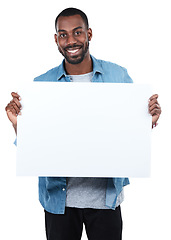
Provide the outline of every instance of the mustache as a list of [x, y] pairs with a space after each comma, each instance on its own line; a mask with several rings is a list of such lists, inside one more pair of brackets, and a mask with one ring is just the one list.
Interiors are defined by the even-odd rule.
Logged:
[[66, 50], [74, 48], [80, 48], [84, 45], [82, 44], [83, 45], [79, 44], [81, 45], [76, 44], [72, 45], [69, 45], [63, 49]]

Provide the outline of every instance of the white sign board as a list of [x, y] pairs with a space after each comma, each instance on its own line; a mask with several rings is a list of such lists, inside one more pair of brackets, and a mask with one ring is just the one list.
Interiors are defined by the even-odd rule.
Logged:
[[20, 89], [19, 93], [22, 99], [21, 103], [23, 107], [22, 111], [22, 115], [18, 117], [17, 150], [17, 176], [38, 176], [95, 177], [150, 177], [150, 140], [152, 120], [148, 110], [148, 100], [152, 94], [150, 85], [115, 83], [83, 83], [33, 82], [33, 83]]

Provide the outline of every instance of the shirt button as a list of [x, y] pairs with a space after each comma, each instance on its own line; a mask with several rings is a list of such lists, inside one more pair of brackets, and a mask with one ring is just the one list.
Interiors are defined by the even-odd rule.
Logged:
[[65, 191], [65, 188], [61, 189], [64, 191]]

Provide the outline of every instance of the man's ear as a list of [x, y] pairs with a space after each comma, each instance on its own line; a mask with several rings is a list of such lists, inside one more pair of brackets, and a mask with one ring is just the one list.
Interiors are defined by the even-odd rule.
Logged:
[[88, 30], [88, 40], [91, 41], [92, 37], [92, 29], [90, 27]]
[[57, 34], [54, 34], [54, 38], [57, 45], [58, 45], [57, 36]]

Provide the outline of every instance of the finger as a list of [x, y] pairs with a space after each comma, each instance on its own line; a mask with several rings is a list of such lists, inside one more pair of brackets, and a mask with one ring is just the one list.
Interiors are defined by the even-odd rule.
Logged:
[[12, 104], [14, 109], [15, 109], [17, 116], [19, 114], [20, 110], [20, 108], [14, 103]]
[[20, 109], [18, 107], [14, 102], [11, 102], [7, 105], [6, 110], [6, 111], [9, 110], [13, 113], [15, 113], [17, 116], [20, 112]]
[[149, 111], [151, 111], [156, 108], [157, 109], [161, 109], [159, 104], [155, 103], [157, 104], [153, 104], [150, 108], [149, 106]]
[[13, 100], [18, 107], [20, 110], [21, 108], [22, 107], [20, 102], [17, 98], [13, 98]]
[[15, 116], [17, 116], [17, 115], [16, 111], [13, 107], [9, 106], [6, 111], [8, 116], [9, 113], [11, 113]]
[[148, 106], [149, 104], [149, 107], [153, 105], [154, 104], [158, 104], [158, 102], [156, 98], [155, 98], [151, 100], [150, 99]]
[[13, 98], [18, 98], [16, 99], [21, 100], [21, 98], [19, 94], [15, 92], [12, 92], [11, 94]]
[[20, 114], [20, 110], [21, 110], [16, 104], [15, 102], [12, 102], [10, 103], [11, 105], [15, 110], [17, 115]]
[[152, 95], [149, 99], [150, 101], [156, 98], [157, 99], [158, 98], [158, 94], [156, 94]]
[[154, 110], [150, 111], [150, 113], [152, 116], [157, 115], [159, 116], [161, 114], [161, 110], [159, 109], [152, 109]]

